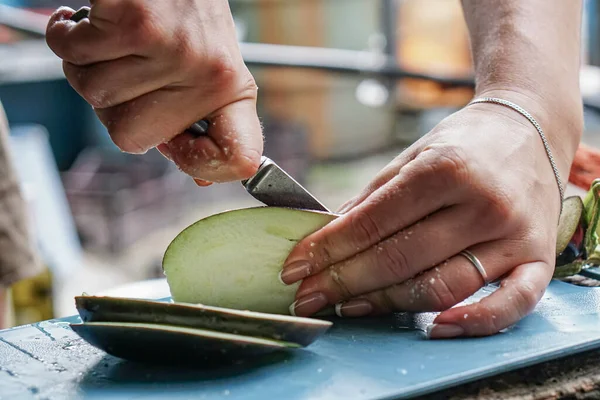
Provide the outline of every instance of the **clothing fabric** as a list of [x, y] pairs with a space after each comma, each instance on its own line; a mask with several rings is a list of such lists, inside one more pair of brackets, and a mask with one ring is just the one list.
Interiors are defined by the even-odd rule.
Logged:
[[37, 258], [30, 235], [27, 209], [13, 165], [8, 140], [9, 130], [7, 120], [1, 102], [0, 105], [0, 288], [7, 287], [20, 280], [34, 276], [42, 270]]

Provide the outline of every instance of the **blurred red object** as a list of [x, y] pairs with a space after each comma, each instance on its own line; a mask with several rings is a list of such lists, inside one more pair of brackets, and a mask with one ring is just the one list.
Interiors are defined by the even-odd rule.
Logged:
[[594, 179], [600, 178], [600, 150], [581, 144], [577, 151], [570, 171], [569, 180], [570, 183], [588, 191]]

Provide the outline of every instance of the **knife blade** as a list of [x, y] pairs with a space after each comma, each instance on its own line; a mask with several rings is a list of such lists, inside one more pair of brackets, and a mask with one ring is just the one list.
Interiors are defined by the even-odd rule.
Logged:
[[[328, 212], [332, 212], [327, 208], [321, 202], [284, 170], [272, 160], [266, 156], [262, 156], [260, 165], [256, 173], [251, 177], [241, 181], [247, 192], [259, 201], [268, 206], [272, 206], [304, 209]], [[201, 120], [190, 127], [188, 131], [198, 136], [203, 136], [207, 135], [209, 124], [207, 120]]]

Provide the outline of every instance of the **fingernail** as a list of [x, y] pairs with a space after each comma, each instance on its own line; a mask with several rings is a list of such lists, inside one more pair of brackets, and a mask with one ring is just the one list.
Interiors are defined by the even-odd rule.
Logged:
[[319, 311], [326, 306], [328, 302], [326, 296], [321, 292], [315, 292], [299, 299], [294, 302], [289, 308], [290, 314], [294, 316], [309, 316]]
[[194, 183], [195, 182], [197, 186], [204, 187], [205, 187], [209, 186], [213, 184], [213, 182], [197, 179], [194, 179]]
[[312, 272], [312, 268], [311, 264], [306, 261], [300, 260], [302, 261], [296, 261], [286, 266], [282, 270], [279, 275], [280, 281], [287, 285], [292, 284], [305, 278], [309, 276]]
[[164, 143], [157, 146], [157, 150], [166, 158], [172, 161], [172, 154], [170, 149], [167, 144]]
[[432, 324], [427, 327], [427, 338], [451, 338], [460, 336], [464, 334], [464, 329], [460, 326], [452, 324]]
[[335, 307], [335, 313], [340, 317], [359, 317], [367, 315], [371, 313], [373, 309], [372, 305], [369, 301], [362, 299], [358, 299], [354, 300], [351, 300], [347, 302], [338, 303]]

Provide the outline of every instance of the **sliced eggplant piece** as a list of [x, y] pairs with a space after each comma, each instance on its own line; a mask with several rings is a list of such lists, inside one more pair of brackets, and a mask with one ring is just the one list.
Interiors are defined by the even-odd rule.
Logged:
[[563, 204], [563, 211], [560, 217], [558, 227], [556, 249], [556, 261], [554, 277], [563, 277], [572, 275], [577, 273], [581, 270], [583, 263], [587, 256], [585, 245], [585, 240], [587, 225], [584, 204], [581, 198], [577, 196], [573, 196], [566, 199]]
[[202, 329], [296, 343], [302, 346], [308, 346], [323, 334], [332, 326], [332, 322], [315, 319], [236, 310], [209, 306], [125, 298], [97, 296], [77, 296], [75, 300], [77, 309], [83, 322], [127, 322], [160, 324]]
[[302, 239], [335, 219], [336, 215], [322, 212], [275, 207], [255, 207], [224, 212], [202, 219], [182, 231], [168, 246], [163, 259], [163, 267], [174, 301], [277, 314], [289, 314], [289, 306], [293, 302], [299, 283], [285, 286], [279, 279], [279, 274], [287, 257], [295, 245]]
[[131, 361], [150, 363], [200, 364], [204, 361], [215, 362], [228, 362], [244, 358], [266, 354], [276, 351], [289, 350], [299, 348], [297, 344], [206, 330], [151, 324], [115, 322], [91, 322], [93, 323], [71, 324], [71, 328], [81, 337], [93, 346], [100, 349], [113, 356]]

